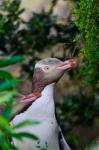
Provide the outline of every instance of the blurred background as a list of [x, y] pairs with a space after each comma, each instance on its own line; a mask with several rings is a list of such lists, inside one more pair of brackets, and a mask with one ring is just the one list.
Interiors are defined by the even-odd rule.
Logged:
[[[84, 1], [80, 0], [0, 0], [0, 104], [1, 106], [0, 111], [2, 116], [0, 116], [0, 146], [5, 150], [12, 150], [8, 142], [8, 138], [13, 136], [10, 132], [8, 122], [11, 111], [13, 105], [11, 100], [16, 99], [17, 92], [25, 94], [31, 92], [31, 83], [33, 72], [34, 66], [36, 62], [44, 58], [51, 57], [55, 57], [64, 60], [71, 58], [76, 58], [78, 62], [77, 68], [67, 71], [57, 85], [55, 93], [56, 112], [58, 117], [58, 119], [66, 139], [72, 150], [99, 150], [99, 28], [98, 30], [99, 23], [99, 7], [98, 0], [88, 0]], [[2, 106], [6, 106], [4, 110]]]

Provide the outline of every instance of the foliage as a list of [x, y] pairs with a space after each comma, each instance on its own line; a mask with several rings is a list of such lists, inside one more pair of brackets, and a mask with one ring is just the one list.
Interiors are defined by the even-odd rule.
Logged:
[[99, 139], [96, 139], [90, 143], [85, 149], [86, 150], [97, 150], [99, 147]]
[[[99, 40], [98, 19], [99, 19], [98, 12], [98, 1], [91, 0], [87, 0], [83, 2], [82, 0], [78, 0], [76, 4], [77, 4], [75, 9], [74, 12], [76, 20], [75, 21], [76, 26], [78, 27], [79, 33], [75, 35], [74, 41], [76, 41], [80, 46], [80, 50], [78, 54], [79, 64], [80, 62], [80, 68], [76, 70], [76, 72], [69, 71], [70, 79], [74, 79], [74, 83], [77, 81], [77, 85], [79, 88], [78, 93], [77, 93], [70, 95], [67, 94], [63, 99], [63, 100], [59, 102], [57, 109], [57, 111], [60, 115], [63, 120], [65, 120], [66, 118], [65, 129], [63, 130], [67, 131], [67, 136], [68, 138], [71, 133], [75, 135], [71, 142], [72, 145], [71, 145], [73, 149], [77, 149], [78, 146], [81, 141], [80, 139], [80, 135], [79, 135], [73, 131], [75, 129], [80, 127], [84, 128], [91, 127], [94, 129], [95, 124], [99, 123], [95, 120], [98, 120], [99, 112], [98, 110], [99, 106], [99, 97], [98, 99], [99, 93], [99, 70], [98, 72], [99, 64], [99, 46], [98, 42]], [[93, 138], [95, 138], [98, 136], [96, 135], [97, 136]], [[81, 148], [80, 146], [78, 149]]]
[[[56, 4], [56, 0], [53, 1], [51, 9], [47, 12], [42, 11], [41, 13], [34, 13], [33, 11], [33, 16], [30, 20], [26, 22], [21, 19], [20, 16], [24, 11], [24, 9], [22, 9], [19, 7], [21, 2], [21, 0], [16, 1], [14, 0], [9, 1], [4, 1], [1, 8], [2, 12], [1, 11], [0, 18], [1, 22], [0, 39], [1, 42], [0, 46], [0, 50], [1, 50], [3, 54], [9, 55], [24, 54], [28, 57], [28, 56], [32, 55], [32, 58], [30, 59], [28, 64], [26, 64], [23, 66], [26, 71], [30, 71], [30, 74], [33, 69], [33, 65], [35, 62], [35, 61], [39, 59], [39, 55], [38, 57], [37, 53], [42, 53], [47, 48], [50, 50], [54, 44], [61, 43], [65, 44], [65, 46], [70, 47], [71, 47], [71, 54], [74, 46], [75, 46], [75, 42], [73, 42], [73, 38], [75, 34], [77, 31], [77, 29], [73, 22], [69, 22], [66, 26], [66, 24], [63, 25], [57, 24], [57, 17], [52, 15], [54, 5]], [[56, 34], [50, 34], [52, 28], [55, 30]], [[5, 13], [1, 13], [3, 12], [5, 12]], [[24, 27], [25, 25], [25, 29]]]
[[[37, 140], [38, 138], [36, 136], [26, 132], [22, 132], [18, 133], [14, 130], [23, 126], [36, 124], [39, 122], [32, 121], [34, 122], [29, 121], [25, 121], [18, 124], [12, 127], [10, 126], [8, 121], [10, 116], [13, 105], [13, 103], [15, 99], [17, 91], [13, 88], [13, 85], [17, 84], [19, 82], [18, 79], [14, 79], [10, 73], [6, 71], [3, 71], [4, 67], [11, 65], [17, 62], [21, 62], [23, 59], [23, 57], [21, 56], [15, 56], [11, 57], [5, 57], [1, 59], [0, 60], [0, 92], [0, 148], [2, 148], [2, 150], [15, 150], [18, 148], [14, 147], [16, 146], [10, 145], [10, 141], [9, 141], [12, 137], [18, 139], [18, 140], [22, 140], [23, 137], [30, 138], [34, 140]], [[4, 106], [4, 110], [3, 108]]]
[[11, 127], [8, 122], [8, 121], [1, 116], [0, 117], [0, 147], [3, 149], [1, 150], [6, 150], [6, 149], [10, 150], [14, 150], [18, 149], [14, 146], [9, 144], [9, 141], [12, 137], [18, 139], [18, 140], [22, 140], [23, 137], [29, 138], [33, 140], [37, 140], [38, 138], [34, 135], [30, 134], [32, 133], [22, 132], [18, 133], [14, 131], [15, 129], [23, 126], [27, 124], [30, 125], [28, 124], [32, 124], [33, 126], [33, 122], [27, 121], [25, 124], [25, 122], [20, 124], [19, 126], [19, 124], [14, 127], [15, 126]]
[[83, 44], [81, 52], [85, 61], [86, 66], [84, 65], [81, 69], [81, 74], [84, 78], [88, 85], [88, 82], [92, 88], [93, 87], [95, 88], [91, 90], [96, 90], [97, 88], [96, 86], [99, 80], [98, 79], [99, 72], [97, 71], [98, 69], [99, 63], [98, 65], [99, 55], [99, 48], [98, 37], [99, 33], [98, 26], [98, 2], [93, 0], [86, 0], [86, 1], [84, 4], [83, 1], [79, 0], [77, 4], [77, 8], [75, 12], [78, 17], [79, 18], [75, 21], [80, 31], [79, 40], [84, 42], [83, 43]]

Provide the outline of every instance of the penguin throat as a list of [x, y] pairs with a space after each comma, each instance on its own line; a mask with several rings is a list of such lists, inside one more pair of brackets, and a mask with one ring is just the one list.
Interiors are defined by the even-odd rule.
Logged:
[[46, 85], [39, 81], [37, 81], [33, 80], [32, 83], [32, 92], [35, 93], [33, 92], [37, 92], [41, 93], [45, 87]]

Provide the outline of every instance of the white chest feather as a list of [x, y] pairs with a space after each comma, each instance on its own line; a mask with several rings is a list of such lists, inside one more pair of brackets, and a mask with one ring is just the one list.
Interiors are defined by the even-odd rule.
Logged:
[[39, 144], [42, 148], [47, 146], [47, 150], [59, 150], [58, 143], [58, 136], [59, 128], [57, 124], [57, 122], [55, 116], [55, 110], [53, 96], [53, 92], [54, 84], [53, 84], [46, 86], [42, 93], [42, 96], [35, 101], [25, 112], [20, 114], [15, 117], [11, 123], [11, 124], [15, 124], [20, 122], [24, 120], [35, 120], [41, 122], [37, 125], [27, 126], [18, 130], [19, 131], [23, 131], [32, 133], [38, 136], [39, 140], [40, 138], [39, 143], [37, 140], [36, 142], [29, 139], [24, 139], [24, 142], [21, 142], [14, 140], [15, 144], [20, 148], [18, 149], [25, 150], [39, 150], [39, 146], [38, 148]]

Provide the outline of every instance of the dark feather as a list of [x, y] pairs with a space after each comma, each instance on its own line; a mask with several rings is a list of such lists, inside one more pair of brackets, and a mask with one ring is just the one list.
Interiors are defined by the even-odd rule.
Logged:
[[64, 138], [61, 130], [60, 131], [58, 135], [59, 145], [60, 150], [71, 150], [67, 143], [66, 142]]

